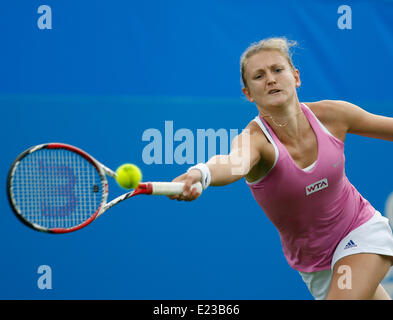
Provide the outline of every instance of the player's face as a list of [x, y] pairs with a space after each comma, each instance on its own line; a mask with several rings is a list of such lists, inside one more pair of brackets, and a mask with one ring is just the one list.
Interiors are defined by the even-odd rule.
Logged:
[[299, 70], [293, 70], [290, 66], [287, 60], [279, 51], [273, 50], [264, 50], [250, 57], [247, 62], [245, 69], [245, 77], [248, 87], [242, 90], [251, 102], [255, 102], [258, 106], [269, 107], [281, 106], [290, 103], [296, 99], [297, 99], [296, 88], [300, 86]]

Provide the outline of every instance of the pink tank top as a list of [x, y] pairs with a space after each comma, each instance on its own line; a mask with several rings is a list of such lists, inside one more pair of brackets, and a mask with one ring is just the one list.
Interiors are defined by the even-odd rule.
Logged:
[[375, 210], [367, 200], [363, 198], [346, 177], [345, 168], [344, 143], [329, 132], [306, 105], [301, 104], [302, 109], [316, 135], [318, 144], [318, 156], [314, 167], [307, 172], [296, 165], [286, 148], [280, 141], [264, 119], [258, 116], [254, 119], [259, 125], [270, 142], [275, 147], [276, 159], [273, 167], [263, 178], [258, 181], [248, 184], [254, 197], [265, 213], [278, 230], [282, 245], [284, 254], [289, 264], [293, 269], [304, 272], [311, 272], [329, 269], [335, 249], [339, 242], [351, 231], [367, 221], [373, 216]]

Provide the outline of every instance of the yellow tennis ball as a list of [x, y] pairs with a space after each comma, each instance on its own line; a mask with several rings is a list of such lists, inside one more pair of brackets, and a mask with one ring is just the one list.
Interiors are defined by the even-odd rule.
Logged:
[[137, 188], [139, 184], [142, 179], [142, 175], [141, 171], [136, 165], [132, 164], [122, 164], [116, 171], [116, 180], [121, 187], [128, 189], [133, 189]]

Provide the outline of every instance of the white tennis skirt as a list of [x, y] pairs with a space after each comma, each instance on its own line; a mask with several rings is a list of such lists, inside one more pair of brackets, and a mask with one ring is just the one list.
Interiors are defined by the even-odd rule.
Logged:
[[372, 253], [384, 255], [393, 256], [393, 239], [392, 230], [386, 217], [382, 216], [380, 212], [376, 211], [374, 215], [370, 220], [353, 230], [345, 237], [339, 243], [334, 253], [332, 260], [331, 269], [314, 272], [299, 272], [314, 298], [317, 300], [325, 299], [328, 291], [332, 275], [332, 271], [334, 266], [337, 261], [346, 256], [361, 253]]

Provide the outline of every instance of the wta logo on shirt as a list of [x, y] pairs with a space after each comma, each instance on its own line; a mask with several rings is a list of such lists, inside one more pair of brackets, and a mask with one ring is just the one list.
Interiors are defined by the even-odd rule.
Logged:
[[318, 181], [310, 185], [306, 186], [306, 194], [307, 196], [311, 194], [326, 188], [328, 187], [328, 181], [325, 177], [324, 179]]

